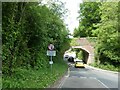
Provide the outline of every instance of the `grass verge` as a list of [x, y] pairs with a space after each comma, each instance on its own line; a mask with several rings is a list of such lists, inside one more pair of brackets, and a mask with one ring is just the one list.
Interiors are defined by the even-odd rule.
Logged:
[[2, 89], [2, 76], [0, 74], [0, 90]]
[[3, 75], [2, 81], [3, 85], [2, 88], [45, 88], [51, 85], [57, 80], [66, 72], [67, 68], [67, 64], [64, 62], [62, 61], [58, 63], [54, 63], [53, 66], [52, 71], [51, 73], [51, 69], [50, 67], [48, 68], [42, 68], [37, 70], [29, 69], [28, 70], [24, 68], [17, 68], [16, 67], [15, 72], [14, 75], [13, 73], [11, 77], [7, 76], [5, 76]]
[[118, 72], [119, 71], [119, 67], [115, 67], [114, 65], [106, 64], [107, 65], [101, 64], [99, 64], [99, 65], [95, 63], [94, 64], [90, 64], [90, 65], [101, 69], [113, 71], [117, 71]]

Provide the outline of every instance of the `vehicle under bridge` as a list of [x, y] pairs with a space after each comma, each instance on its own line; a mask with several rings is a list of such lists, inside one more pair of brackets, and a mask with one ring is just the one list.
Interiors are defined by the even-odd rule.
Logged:
[[72, 49], [79, 49], [83, 51], [83, 60], [85, 64], [90, 64], [94, 62], [94, 51], [93, 47], [89, 46], [72, 46]]

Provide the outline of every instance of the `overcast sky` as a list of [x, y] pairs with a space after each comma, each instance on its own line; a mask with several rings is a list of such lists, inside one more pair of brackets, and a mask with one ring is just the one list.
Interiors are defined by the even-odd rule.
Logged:
[[[68, 17], [65, 18], [65, 23], [67, 24], [71, 34], [73, 34], [74, 28], [76, 27], [77, 28], [79, 24], [79, 20], [78, 22], [77, 17], [79, 16], [78, 12], [79, 10], [79, 6], [81, 2], [82, 4], [82, 0], [58, 0], [61, 1], [64, 3], [66, 3], [65, 6], [66, 10], [67, 8], [69, 12], [68, 13]], [[45, 3], [49, 1], [50, 0], [44, 0], [42, 1], [45, 5]]]
[[69, 10], [69, 14], [67, 18], [65, 19], [65, 23], [68, 24], [68, 27], [70, 31], [70, 33], [73, 33], [75, 27], [78, 27], [79, 23], [79, 21], [77, 19], [78, 15], [79, 16], [78, 12], [79, 8], [79, 4], [82, 3], [82, 0], [61, 0], [62, 2], [66, 2], [65, 7], [65, 8]]

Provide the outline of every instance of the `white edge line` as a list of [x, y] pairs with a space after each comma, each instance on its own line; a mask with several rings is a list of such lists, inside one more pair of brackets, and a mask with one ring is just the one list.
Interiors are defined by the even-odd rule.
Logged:
[[68, 67], [68, 74], [64, 80], [62, 81], [58, 87], [59, 88], [61, 88], [65, 82], [66, 80], [69, 76], [70, 71]]
[[110, 90], [111, 89], [102, 82], [96, 78], [95, 79], [97, 80], [104, 86]]
[[61, 88], [65, 82], [67, 78], [67, 76], [60, 84], [58, 87], [59, 88]]

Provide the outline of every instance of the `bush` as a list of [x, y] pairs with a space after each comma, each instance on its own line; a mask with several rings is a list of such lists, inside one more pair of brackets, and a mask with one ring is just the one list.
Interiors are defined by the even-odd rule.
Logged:
[[92, 66], [103, 69], [107, 70], [116, 71], [118, 72], [119, 69], [120, 68], [108, 63], [104, 64], [100, 64], [94, 63], [93, 64], [89, 64]]
[[29, 69], [21, 68], [17, 68], [16, 67], [15, 72], [16, 73], [12, 74], [12, 77], [4, 76], [3, 77], [3, 88], [45, 88], [49, 86], [53, 85], [54, 82], [60, 78], [58, 77], [61, 77], [67, 70], [67, 64], [65, 62], [61, 61], [60, 63], [54, 63], [53, 66], [52, 71], [51, 73], [51, 69], [50, 67], [48, 68], [42, 68], [37, 70]]

